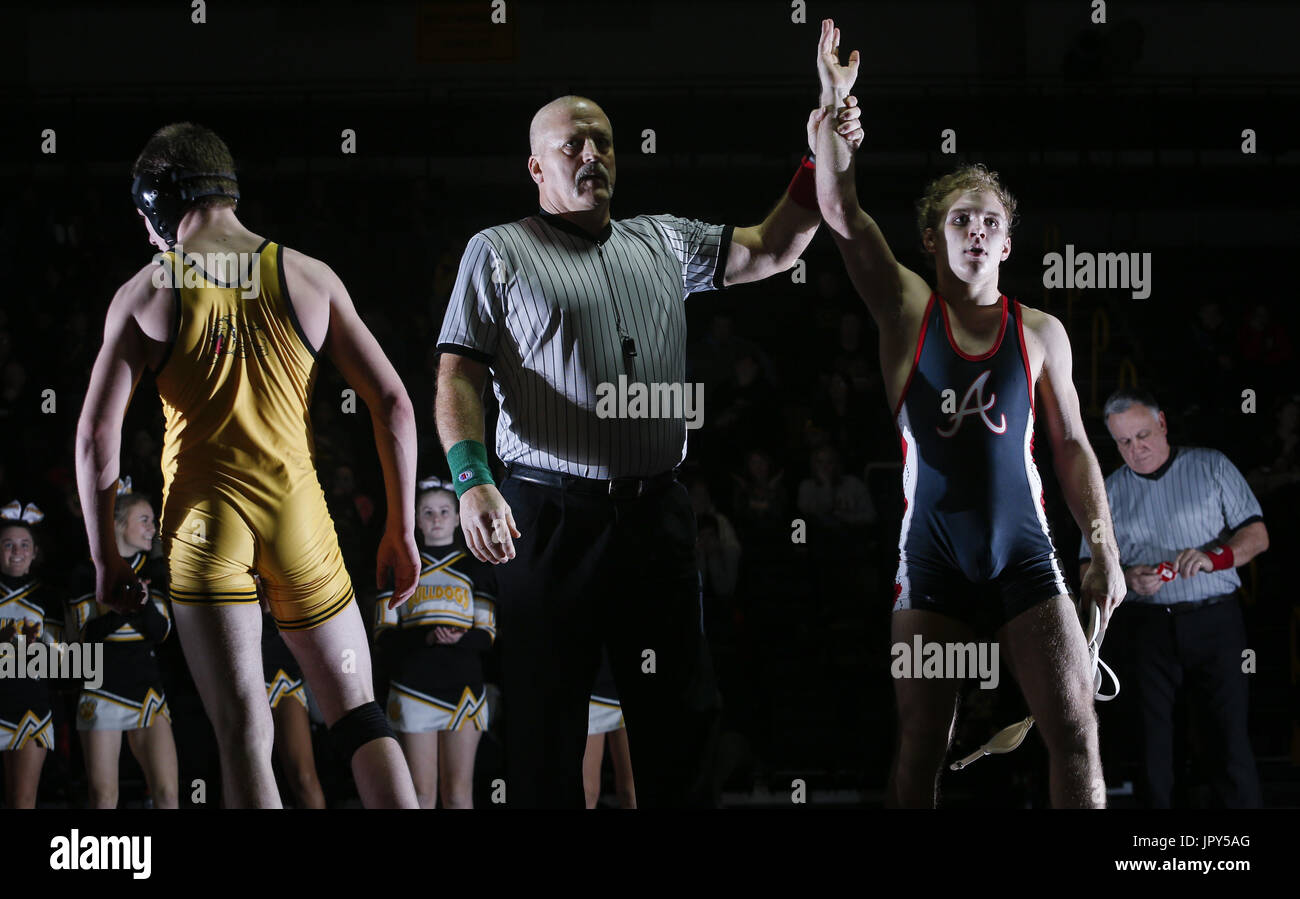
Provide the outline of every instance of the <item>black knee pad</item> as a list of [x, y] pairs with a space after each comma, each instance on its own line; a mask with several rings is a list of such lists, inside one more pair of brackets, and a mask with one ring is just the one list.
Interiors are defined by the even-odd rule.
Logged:
[[336, 750], [342, 755], [345, 762], [350, 764], [352, 757], [360, 747], [373, 740], [385, 737], [395, 738], [395, 734], [389, 725], [382, 709], [376, 701], [370, 701], [351, 710], [329, 728], [329, 736]]

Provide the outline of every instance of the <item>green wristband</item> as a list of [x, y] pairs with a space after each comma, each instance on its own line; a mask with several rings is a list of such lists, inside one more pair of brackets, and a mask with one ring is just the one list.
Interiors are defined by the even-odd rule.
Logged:
[[486, 484], [494, 484], [488, 460], [485, 444], [475, 440], [462, 440], [451, 447], [447, 454], [447, 458], [453, 481], [453, 485], [458, 498], [473, 487]]

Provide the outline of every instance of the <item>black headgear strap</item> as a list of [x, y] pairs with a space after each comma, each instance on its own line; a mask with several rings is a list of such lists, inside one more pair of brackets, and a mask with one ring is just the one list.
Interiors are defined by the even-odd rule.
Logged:
[[201, 190], [188, 189], [184, 183], [202, 178], [217, 177], [237, 181], [233, 172], [196, 172], [179, 169], [169, 169], [159, 173], [143, 173], [136, 176], [131, 187], [131, 194], [136, 207], [148, 217], [157, 234], [165, 240], [169, 247], [174, 247], [177, 239], [176, 230], [189, 202], [199, 198], [216, 195], [226, 196], [237, 201], [240, 196], [237, 189], [210, 188]]

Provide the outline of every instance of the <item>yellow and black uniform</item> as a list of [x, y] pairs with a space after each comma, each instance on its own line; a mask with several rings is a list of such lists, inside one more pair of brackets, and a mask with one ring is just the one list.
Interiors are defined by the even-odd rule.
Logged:
[[[46, 679], [29, 677], [0, 676], [0, 751], [19, 750], [33, 741], [47, 749], [54, 749], [54, 734], [51, 697]], [[13, 626], [15, 634], [28, 633], [35, 627], [38, 639], [50, 644], [62, 643], [64, 624], [60, 603], [54, 600], [39, 578], [28, 576], [16, 577], [0, 574], [0, 631]], [[17, 664], [17, 653], [10, 657]]]
[[264, 615], [262, 626], [262, 650], [264, 677], [269, 703], [273, 711], [285, 698], [292, 698], [301, 704], [304, 708], [308, 707], [301, 669], [292, 653], [284, 642], [274, 621], [269, 615]]
[[606, 649], [602, 648], [600, 667], [593, 685], [589, 701], [588, 735], [608, 733], [625, 727], [621, 705]]
[[316, 357], [293, 310], [284, 276], [282, 247], [267, 240], [259, 249], [248, 286], [228, 285], [187, 262], [181, 284], [174, 286], [177, 324], [174, 339], [156, 376], [166, 422], [162, 460], [164, 484], [161, 532], [170, 565], [172, 602], [182, 604], [257, 603], [253, 572], [260, 574], [276, 622], [282, 630], [312, 629], [328, 620], [352, 602], [353, 592], [315, 468], [309, 406], [317, 372]]
[[137, 575], [150, 580], [150, 600], [138, 611], [125, 615], [99, 606], [95, 600], [95, 576], [93, 568], [83, 564], [74, 582], [81, 584], [78, 593], [70, 602], [70, 623], [83, 643], [103, 643], [102, 669], [97, 687], [84, 685], [78, 703], [77, 730], [133, 730], [152, 726], [161, 717], [172, 721], [154, 646], [165, 641], [171, 631], [170, 613], [166, 601], [166, 571], [162, 559], [151, 559], [141, 551], [124, 560]]
[[[388, 710], [389, 723], [395, 731], [411, 733], [488, 727], [488, 707], [483, 684], [482, 653], [490, 648], [496, 636], [496, 589], [493, 569], [462, 550], [450, 545], [421, 550], [421, 577], [415, 592], [407, 602], [393, 610], [386, 608], [393, 591], [379, 592], [376, 603], [375, 639], [391, 674]], [[432, 628], [439, 626], [458, 628], [467, 631], [455, 644], [428, 643]]]

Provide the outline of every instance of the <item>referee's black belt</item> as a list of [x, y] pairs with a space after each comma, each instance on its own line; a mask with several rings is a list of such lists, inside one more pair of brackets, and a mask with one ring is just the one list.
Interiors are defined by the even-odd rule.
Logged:
[[1179, 615], [1200, 610], [1236, 599], [1236, 594], [1226, 594], [1193, 601], [1183, 601], [1167, 604], [1144, 602], [1135, 602], [1131, 604], [1136, 608], [1158, 612], [1170, 615]]
[[593, 479], [517, 464], [508, 464], [506, 476], [527, 482], [562, 489], [575, 494], [607, 497], [613, 499], [634, 499], [665, 489], [675, 482], [675, 470], [645, 477], [623, 477], [608, 479]]

